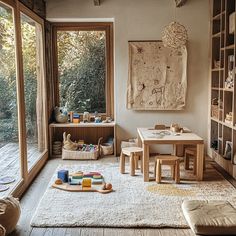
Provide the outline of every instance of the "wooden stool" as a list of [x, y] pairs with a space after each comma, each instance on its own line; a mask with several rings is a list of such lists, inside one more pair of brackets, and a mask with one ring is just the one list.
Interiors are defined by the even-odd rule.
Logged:
[[163, 156], [157, 156], [156, 159], [154, 172], [156, 176], [156, 181], [157, 183], [161, 183], [161, 166], [163, 165], [167, 165], [171, 167], [171, 171], [172, 177], [175, 181], [176, 183], [180, 183], [180, 166], [179, 168], [180, 161], [178, 157], [176, 156], [167, 155]]
[[[197, 163], [196, 162], [197, 151], [196, 147], [186, 147], [185, 149], [184, 162], [184, 166], [186, 170], [187, 170], [191, 169], [189, 167], [189, 163], [191, 157], [193, 160], [193, 166], [194, 174], [196, 174]], [[204, 159], [204, 171], [205, 169], [205, 157]]]
[[191, 157], [193, 160], [193, 166], [194, 174], [196, 174], [196, 148], [194, 147], [188, 147], [186, 148], [185, 149], [184, 162], [184, 166], [186, 170], [187, 170], [191, 169], [189, 167], [189, 163]]
[[130, 175], [133, 176], [135, 175], [135, 170], [139, 169], [138, 168], [138, 165], [139, 157], [141, 157], [141, 172], [143, 172], [143, 166], [142, 161], [143, 149], [139, 147], [126, 147], [122, 149], [120, 157], [120, 173], [124, 174], [125, 172], [125, 156], [129, 156], [130, 158]]

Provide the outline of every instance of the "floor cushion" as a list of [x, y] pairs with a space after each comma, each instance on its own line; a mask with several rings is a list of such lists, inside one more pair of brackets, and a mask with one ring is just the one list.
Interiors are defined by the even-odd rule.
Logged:
[[221, 201], [193, 200], [185, 200], [182, 204], [182, 209], [185, 217], [191, 229], [193, 230], [195, 234], [212, 235], [236, 235], [236, 210], [229, 202], [225, 201]]
[[7, 234], [11, 233], [15, 228], [20, 216], [20, 211], [21, 213], [19, 201], [17, 199], [10, 196], [11, 197], [7, 197], [0, 199], [0, 221], [1, 225], [5, 228]]
[[0, 226], [0, 236], [5, 236], [6, 231], [4, 227], [1, 225]]

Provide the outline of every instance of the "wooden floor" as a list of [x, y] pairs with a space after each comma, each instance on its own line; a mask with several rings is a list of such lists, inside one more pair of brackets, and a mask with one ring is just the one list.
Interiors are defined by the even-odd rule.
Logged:
[[[78, 228], [80, 227], [72, 228], [34, 228], [30, 227], [30, 222], [32, 217], [41, 198], [47, 187], [49, 181], [55, 170], [59, 164], [67, 164], [80, 163], [77, 161], [67, 161], [59, 159], [53, 159], [48, 161], [47, 165], [43, 169], [25, 194], [21, 200], [22, 214], [18, 225], [16, 231], [11, 234], [11, 236], [51, 236], [91, 236], [93, 235], [98, 236], [132, 236], [130, 235], [139, 236], [190, 236], [194, 235], [190, 229], [172, 229], [168, 228], [160, 229], [152, 229], [138, 228], [132, 229], [110, 228]], [[117, 158], [113, 157], [107, 157], [100, 160], [102, 162], [117, 162]], [[83, 163], [87, 163], [84, 160]]]
[[[9, 176], [15, 177], [16, 181], [8, 186], [10, 186], [10, 187], [7, 191], [1, 192], [0, 193], [0, 197], [2, 197], [8, 195], [9, 193], [14, 187], [20, 179], [20, 166], [19, 149], [19, 145], [16, 143], [9, 143], [0, 148], [0, 177]], [[28, 152], [28, 169], [32, 169], [31, 168], [37, 161], [40, 155], [40, 154], [37, 149], [36, 145], [29, 144], [27, 152]]]

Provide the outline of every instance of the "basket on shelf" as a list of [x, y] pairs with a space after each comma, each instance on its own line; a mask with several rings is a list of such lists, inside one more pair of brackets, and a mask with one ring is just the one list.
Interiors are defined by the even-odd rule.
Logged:
[[218, 119], [219, 117], [219, 110], [218, 105], [211, 105], [211, 117]]
[[101, 154], [102, 156], [111, 155], [113, 154], [113, 143], [102, 143], [101, 146]]
[[65, 148], [62, 148], [62, 159], [65, 160], [67, 159], [72, 160], [97, 160], [99, 158], [100, 154], [100, 143], [102, 139], [103, 138], [99, 138], [98, 143], [98, 145], [92, 145], [94, 146], [94, 150], [92, 151], [84, 151], [78, 150], [74, 151], [70, 150], [66, 150]]
[[89, 151], [77, 151], [67, 150], [63, 148], [62, 149], [62, 159], [67, 160], [65, 159], [74, 160], [97, 160], [99, 156], [99, 149], [97, 146], [96, 150], [91, 152], [92, 151], [87, 152]]

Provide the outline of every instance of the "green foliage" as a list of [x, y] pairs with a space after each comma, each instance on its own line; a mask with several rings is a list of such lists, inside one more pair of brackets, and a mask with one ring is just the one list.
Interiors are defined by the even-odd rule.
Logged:
[[57, 36], [58, 38], [58, 58], [59, 78], [60, 106], [67, 105], [68, 110], [72, 111], [81, 112], [87, 111], [92, 112], [97, 111], [102, 113], [106, 111], [105, 86], [106, 71], [105, 66], [105, 31], [59, 31]]
[[[91, 112], [97, 111], [102, 113], [106, 111], [105, 83], [106, 73], [106, 57], [105, 50], [106, 46], [105, 31], [58, 31], [58, 54], [60, 99], [61, 105], [67, 105], [68, 110], [80, 112], [88, 111]], [[16, 90], [17, 86], [16, 79], [15, 46], [15, 42], [13, 18], [11, 9], [0, 7], [0, 143], [18, 140], [17, 98]], [[27, 134], [28, 140], [35, 142], [37, 138], [37, 114], [36, 110], [37, 94], [37, 72], [40, 68], [37, 64], [37, 51], [36, 46], [37, 36], [36, 34], [38, 25], [22, 14], [21, 15], [22, 49], [23, 55], [24, 83], [25, 113]]]
[[0, 8], [0, 142], [4, 142], [9, 140], [13, 140], [13, 141], [17, 140], [17, 116], [16, 83], [15, 55], [14, 34], [14, 28], [12, 15], [10, 10], [7, 10], [1, 7]]
[[34, 22], [29, 22], [29, 18], [21, 14], [21, 21], [22, 43], [23, 62], [24, 68], [24, 92], [25, 104], [26, 130], [27, 134], [28, 142], [37, 142], [37, 121], [36, 110], [37, 88], [37, 68], [36, 61], [37, 57], [36, 38], [37, 37], [36, 32], [36, 26]]
[[[13, 19], [11, 9], [0, 7], [0, 142], [18, 141], [18, 129], [17, 108], [16, 77], [15, 54], [15, 40]], [[30, 24], [25, 20], [25, 16], [21, 15], [22, 44], [24, 72], [25, 101], [26, 107], [26, 125], [28, 138], [33, 141], [36, 137], [36, 100], [37, 86], [36, 63], [36, 34], [34, 25]]]

